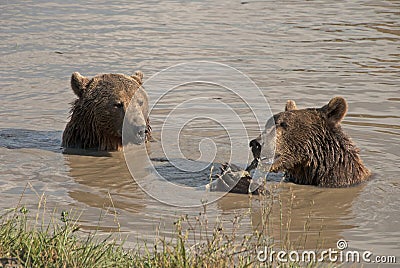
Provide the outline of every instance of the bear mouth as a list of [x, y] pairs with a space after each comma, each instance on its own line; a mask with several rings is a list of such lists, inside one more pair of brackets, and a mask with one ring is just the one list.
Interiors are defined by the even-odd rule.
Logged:
[[266, 164], [270, 164], [271, 165], [276, 163], [281, 157], [279, 154], [275, 154], [274, 157], [270, 158], [266, 157], [260, 158], [259, 161]]
[[280, 169], [278, 165], [277, 167], [277, 164], [281, 158], [281, 156], [280, 155], [276, 155], [272, 158], [265, 157], [263, 158], [254, 158], [250, 164], [245, 170], [249, 172], [257, 168], [261, 165], [269, 165], [270, 167], [270, 171], [275, 172], [273, 171], [277, 171]]
[[246, 169], [246, 171], [250, 171], [257, 168], [260, 164], [273, 165], [277, 164], [280, 159], [281, 159], [281, 155], [276, 153], [271, 157], [266, 156], [264, 157], [261, 156], [262, 145], [255, 139], [251, 141], [249, 145], [251, 149], [253, 155], [253, 159], [249, 166]]
[[254, 160], [259, 160], [257, 161], [263, 162], [268, 164], [272, 164], [276, 162], [280, 157], [280, 154], [275, 153], [272, 157], [265, 156], [261, 156], [262, 148], [263, 146], [256, 140], [258, 139], [252, 139], [254, 140], [250, 141], [249, 146], [251, 149], [253, 156]]

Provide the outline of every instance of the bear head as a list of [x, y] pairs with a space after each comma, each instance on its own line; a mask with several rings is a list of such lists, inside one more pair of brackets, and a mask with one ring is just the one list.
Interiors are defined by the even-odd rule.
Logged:
[[351, 140], [343, 131], [340, 124], [348, 109], [345, 99], [341, 97], [335, 97], [327, 104], [319, 108], [298, 109], [294, 101], [290, 100], [286, 103], [285, 111], [277, 114], [268, 120], [265, 128], [261, 135], [250, 142], [254, 159], [249, 169], [254, 169], [258, 163], [268, 159], [271, 165], [270, 172], [285, 172], [289, 179], [296, 183], [330, 187], [340, 187], [352, 185], [361, 182], [369, 176], [370, 172], [363, 164], [359, 156], [359, 151]]
[[73, 91], [79, 98], [72, 103], [70, 122], [66, 126], [63, 136], [63, 147], [104, 150], [122, 150], [122, 134], [124, 122], [129, 133], [129, 140], [136, 144], [143, 143], [149, 135], [150, 129], [148, 119], [148, 97], [142, 86], [143, 73], [137, 72], [131, 76], [120, 74], [104, 74], [98, 75], [90, 79], [75, 72], [71, 78], [71, 86]]

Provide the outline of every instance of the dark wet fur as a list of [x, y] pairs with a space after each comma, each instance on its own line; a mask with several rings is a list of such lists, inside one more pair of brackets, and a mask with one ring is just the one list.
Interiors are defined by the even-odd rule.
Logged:
[[[298, 110], [293, 101], [290, 101], [290, 108], [285, 111], [274, 116], [276, 129], [276, 155], [280, 156], [279, 160], [271, 166], [271, 172], [284, 171], [290, 181], [299, 184], [314, 185], [324, 187], [345, 187], [357, 184], [367, 180], [371, 173], [364, 165], [359, 155], [359, 150], [350, 138], [343, 132], [340, 122], [347, 111], [347, 105], [343, 98], [338, 97], [331, 100], [328, 105], [318, 108], [313, 108]], [[256, 168], [260, 157], [261, 149], [260, 143], [256, 140], [252, 140], [250, 144], [255, 158], [248, 168], [249, 170]]]

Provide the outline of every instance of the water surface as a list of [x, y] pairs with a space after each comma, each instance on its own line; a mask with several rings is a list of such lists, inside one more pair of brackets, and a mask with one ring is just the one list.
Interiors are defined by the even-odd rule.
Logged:
[[[294, 99], [299, 107], [316, 107], [324, 105], [335, 95], [342, 95], [348, 102], [350, 108], [342, 126], [361, 149], [362, 158], [373, 173], [373, 179], [362, 185], [345, 189], [325, 189], [289, 184], [279, 186], [282, 199], [290, 201], [293, 195], [291, 218], [293, 238], [301, 234], [309, 214], [312, 223], [307, 244], [310, 248], [322, 238], [326, 246], [334, 246], [339, 237], [346, 239], [352, 248], [371, 250], [374, 254], [397, 255], [399, 260], [400, 220], [399, 212], [400, 108], [400, 27], [399, 18], [400, 6], [397, 1], [321, 1], [285, 1], [278, 3], [266, 1], [142, 1], [138, 4], [127, 1], [96, 1], [83, 5], [68, 1], [2, 1], [0, 17], [0, 170], [1, 208], [7, 208], [17, 203], [28, 182], [31, 186], [25, 192], [24, 203], [31, 204], [37, 200], [35, 192], [48, 195], [47, 206], [64, 209], [75, 208], [82, 210], [81, 224], [88, 229], [97, 227], [101, 210], [111, 207], [110, 196], [114, 207], [102, 220], [102, 226], [116, 231], [115, 212], [123, 232], [130, 234], [128, 241], [133, 243], [140, 239], [153, 239], [159, 226], [167, 236], [173, 229], [173, 220], [181, 214], [197, 215], [201, 209], [179, 208], [164, 205], [145, 194], [133, 181], [121, 153], [112, 153], [107, 156], [61, 154], [60, 146], [62, 132], [68, 119], [69, 104], [75, 97], [69, 85], [70, 76], [74, 70], [88, 76], [106, 72], [131, 73], [140, 68], [147, 78], [165, 68], [178, 63], [200, 60], [215, 61], [229, 65], [248, 75], [261, 89], [274, 113], [283, 110], [286, 99]], [[215, 161], [221, 163], [227, 154], [224, 150], [228, 136], [218, 124], [198, 122], [185, 127], [182, 147], [186, 157], [196, 159], [199, 155], [197, 141], [205, 137], [213, 139], [221, 149]], [[231, 194], [208, 206], [207, 213], [211, 219], [221, 218], [228, 222], [234, 215], [249, 212], [249, 197]], [[190, 96], [186, 91], [176, 91], [152, 114], [154, 137], [159, 138], [162, 119], [173, 106]], [[193, 177], [181, 176], [164, 167], [170, 180], [189, 185], [197, 185], [207, 182], [206, 171]], [[245, 233], [256, 227], [260, 217], [255, 209], [243, 222], [241, 231]], [[259, 134], [256, 125], [248, 119], [248, 134], [254, 137]], [[225, 100], [230, 97], [213, 89], [205, 93]], [[160, 144], [152, 143], [148, 150], [156, 158]], [[149, 92], [150, 98], [157, 92]], [[272, 229], [279, 228], [276, 222]], [[227, 122], [233, 119], [226, 116]]]

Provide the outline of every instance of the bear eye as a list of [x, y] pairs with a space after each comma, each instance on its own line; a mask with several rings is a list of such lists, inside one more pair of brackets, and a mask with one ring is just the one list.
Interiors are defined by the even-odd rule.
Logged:
[[286, 122], [282, 122], [278, 125], [281, 127], [285, 129], [288, 127], [287, 123]]
[[124, 107], [124, 103], [122, 102], [118, 102], [114, 104], [114, 107], [117, 108], [123, 108]]

